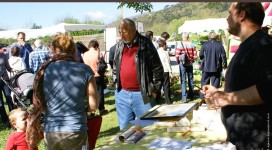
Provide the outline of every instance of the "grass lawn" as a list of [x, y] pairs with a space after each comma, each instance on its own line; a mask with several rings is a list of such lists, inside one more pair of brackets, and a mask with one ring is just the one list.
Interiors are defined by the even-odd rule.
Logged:
[[[99, 136], [96, 143], [96, 148], [101, 148], [109, 142], [115, 135], [115, 134], [119, 132], [119, 128], [118, 124], [116, 111], [114, 99], [114, 93], [107, 93], [105, 96], [105, 108], [109, 110], [109, 114], [103, 116], [102, 126], [100, 132]], [[172, 84], [171, 87], [172, 97], [172, 101], [176, 103], [180, 103], [181, 96], [180, 83], [177, 77]], [[7, 137], [11, 132], [12, 134], [12, 130], [7, 129], [2, 125], [4, 124], [0, 124], [0, 149], [4, 149], [6, 143]], [[201, 77], [198, 72], [194, 75], [195, 84], [199, 86], [200, 86], [200, 79]], [[197, 102], [201, 100], [199, 99], [198, 98], [198, 92], [196, 87], [195, 90], [195, 99], [189, 102]], [[42, 142], [39, 147], [40, 150], [44, 150], [43, 142]]]

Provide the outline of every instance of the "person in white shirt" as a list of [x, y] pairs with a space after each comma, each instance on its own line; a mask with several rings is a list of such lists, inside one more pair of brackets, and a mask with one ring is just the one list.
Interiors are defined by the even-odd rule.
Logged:
[[[167, 104], [172, 104], [172, 102], [170, 94], [170, 76], [173, 77], [172, 70], [170, 63], [170, 60], [166, 45], [166, 42], [163, 40], [159, 40], [158, 43], [159, 49], [158, 47], [158, 52], [161, 62], [163, 66], [164, 71], [163, 80], [163, 84], [162, 84], [165, 97], [165, 100]], [[156, 98], [158, 100], [160, 100], [160, 94], [158, 94]]]
[[9, 77], [12, 77], [13, 76], [18, 72], [22, 70], [25, 70], [26, 68], [25, 62], [23, 60], [20, 56], [20, 48], [16, 46], [14, 46], [13, 48], [12, 46], [11, 52], [12, 56], [10, 57], [8, 61], [9, 61], [10, 67], [14, 69], [15, 71], [10, 72]]

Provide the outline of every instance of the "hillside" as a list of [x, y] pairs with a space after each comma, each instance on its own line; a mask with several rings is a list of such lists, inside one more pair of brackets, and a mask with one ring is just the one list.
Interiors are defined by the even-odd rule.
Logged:
[[[143, 23], [144, 25], [144, 30], [146, 31], [150, 30], [154, 32], [155, 35], [159, 35], [164, 31], [166, 31], [172, 34], [177, 31], [178, 27], [180, 26], [187, 20], [205, 19], [208, 18], [222, 18], [226, 17], [228, 13], [228, 9], [231, 3], [223, 2], [181, 2], [175, 5], [167, 6], [162, 10], [154, 12], [149, 13], [145, 13], [139, 16], [136, 16], [132, 18], [135, 21], [139, 21]], [[115, 27], [117, 26], [119, 21], [111, 23], [107, 26], [109, 27]]]

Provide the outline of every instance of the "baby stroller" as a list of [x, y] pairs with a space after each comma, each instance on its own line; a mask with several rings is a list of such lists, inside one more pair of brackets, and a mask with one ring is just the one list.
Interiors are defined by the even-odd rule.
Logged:
[[25, 108], [27, 110], [28, 107], [32, 104], [33, 88], [34, 79], [35, 75], [32, 73], [26, 70], [24, 70], [17, 72], [15, 75], [10, 78], [10, 82], [9, 83], [1, 77], [1, 79], [9, 88], [12, 91], [13, 95], [12, 97], [14, 105], [16, 108], [21, 107]]

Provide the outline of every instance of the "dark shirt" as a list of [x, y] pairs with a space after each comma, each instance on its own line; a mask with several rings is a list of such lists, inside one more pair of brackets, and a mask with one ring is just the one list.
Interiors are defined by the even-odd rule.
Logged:
[[89, 50], [81, 41], [77, 41], [76, 44], [76, 53], [77, 61], [81, 63], [84, 63], [83, 59], [81, 54], [82, 54]]
[[207, 72], [220, 72], [222, 71], [222, 67], [226, 68], [227, 66], [227, 62], [225, 50], [222, 44], [221, 43], [214, 40], [210, 40], [202, 45], [199, 55], [200, 57], [201, 60], [202, 58], [204, 64], [203, 65], [202, 71]]
[[109, 54], [109, 63], [111, 67], [112, 68], [113, 68], [113, 64], [114, 56], [117, 44], [113, 45], [110, 49]]
[[[268, 133], [268, 128], [269, 120], [271, 120], [272, 110], [272, 67], [271, 63], [272, 53], [272, 41], [271, 37], [267, 34], [260, 30], [249, 37], [242, 43], [240, 45], [237, 51], [233, 57], [230, 63], [226, 73], [225, 84], [225, 92], [230, 92], [242, 90], [252, 86], [256, 85], [258, 92], [264, 103], [259, 105], [253, 105], [247, 106], [243, 105], [239, 106], [230, 105], [228, 106], [222, 107], [222, 121], [226, 128], [227, 132], [228, 140], [238, 147], [244, 149], [249, 149], [247, 148], [256, 149], [262, 146], [265, 150], [269, 139], [267, 135]], [[270, 113], [270, 119], [268, 118]], [[271, 126], [270, 128], [270, 134], [271, 132]]]
[[9, 78], [7, 73], [7, 69], [9, 71], [13, 70], [12, 69], [9, 64], [7, 55], [6, 55], [3, 53], [1, 53], [0, 56], [0, 76], [3, 77], [4, 80], [8, 80]]
[[76, 48], [76, 57], [78, 62], [80, 63], [84, 63], [82, 56], [80, 51]]

